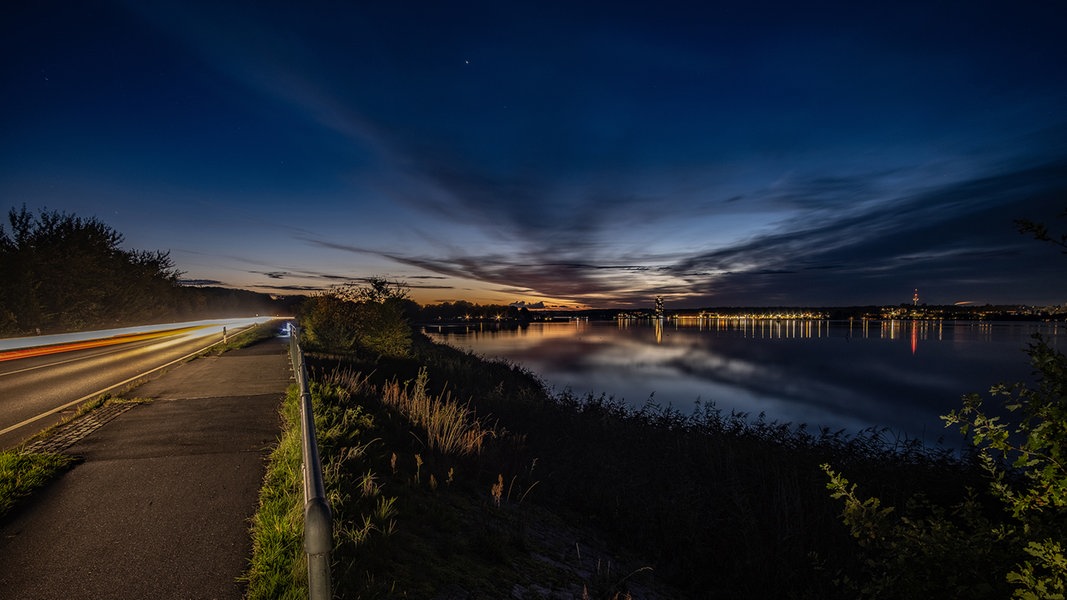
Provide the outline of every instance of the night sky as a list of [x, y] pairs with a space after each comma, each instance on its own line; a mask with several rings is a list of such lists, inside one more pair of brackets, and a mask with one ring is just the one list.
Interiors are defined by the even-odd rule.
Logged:
[[566, 2], [46, 2], [5, 2], [0, 16], [0, 208], [54, 209], [98, 218], [124, 234], [129, 248], [168, 251], [188, 280], [280, 293], [304, 292], [374, 275], [407, 281], [419, 303], [457, 300], [554, 306], [647, 307], [661, 294], [669, 307], [900, 304], [918, 287], [922, 302], [1067, 304], [1067, 256], [1018, 232], [1012, 220], [1026, 217], [1067, 232], [1067, 128], [1067, 5], [1062, 0], [842, 3]]

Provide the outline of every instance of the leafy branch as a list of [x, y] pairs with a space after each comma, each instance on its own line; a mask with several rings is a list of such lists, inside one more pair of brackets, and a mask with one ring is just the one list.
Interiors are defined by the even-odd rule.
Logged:
[[[1051, 243], [1062, 248], [1064, 254], [1067, 254], [1067, 233], [1061, 235], [1057, 238], [1050, 234], [1047, 226], [1043, 224], [1026, 219], [1017, 219], [1015, 223], [1020, 233], [1032, 235], [1036, 240]], [[1067, 209], [1060, 216], [1061, 219], [1067, 217]]]

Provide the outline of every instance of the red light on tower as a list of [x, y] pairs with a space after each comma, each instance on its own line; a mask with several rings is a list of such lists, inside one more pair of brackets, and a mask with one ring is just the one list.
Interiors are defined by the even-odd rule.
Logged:
[[914, 290], [913, 299], [913, 306], [917, 306], [919, 302], [919, 294], [917, 288]]

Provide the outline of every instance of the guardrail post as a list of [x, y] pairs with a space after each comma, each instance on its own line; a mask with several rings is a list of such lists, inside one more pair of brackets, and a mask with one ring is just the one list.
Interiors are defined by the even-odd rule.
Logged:
[[304, 543], [308, 566], [309, 600], [328, 600], [332, 598], [330, 575], [330, 554], [333, 545], [332, 532], [332, 516], [326, 497], [316, 437], [311, 397], [307, 382], [307, 376], [302, 352], [299, 346], [299, 327], [293, 326], [290, 330], [290, 355], [300, 392], [300, 410], [303, 465], [304, 509]]
[[315, 499], [305, 504], [305, 530], [304, 541], [308, 564], [309, 596], [310, 600], [328, 600], [331, 596], [330, 552], [332, 548], [332, 520], [329, 507], [324, 499]]

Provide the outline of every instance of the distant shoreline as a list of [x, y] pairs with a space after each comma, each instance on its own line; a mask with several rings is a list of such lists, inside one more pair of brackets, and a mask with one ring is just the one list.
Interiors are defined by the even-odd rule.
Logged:
[[[741, 308], [670, 311], [662, 317], [665, 321], [766, 320], [808, 320], [841, 321], [857, 320], [884, 321], [918, 320], [925, 321], [1002, 322], [1034, 322], [1067, 323], [1067, 306], [1049, 308], [1023, 307], [962, 307], [950, 306], [946, 307], [863, 307], [813, 308]], [[617, 309], [589, 309], [570, 311], [547, 310], [530, 312], [528, 318], [500, 317], [462, 317], [417, 322], [415, 326], [462, 326], [474, 323], [506, 323], [557, 322], [578, 320], [599, 321], [634, 320], [652, 320], [659, 319], [650, 311], [628, 311]]]

